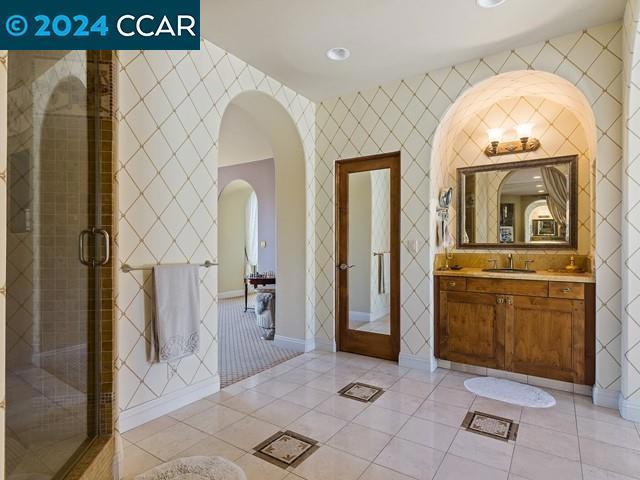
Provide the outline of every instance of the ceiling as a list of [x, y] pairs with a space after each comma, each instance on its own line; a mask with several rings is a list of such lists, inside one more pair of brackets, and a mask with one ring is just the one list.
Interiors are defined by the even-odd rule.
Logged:
[[509, 195], [524, 196], [545, 194], [546, 192], [542, 178], [540, 168], [529, 168], [527, 169], [516, 169], [511, 172], [508, 178], [501, 186], [500, 191], [502, 195]]
[[[201, 0], [201, 30], [202, 36], [280, 81], [296, 91], [315, 101], [372, 87], [377, 85], [537, 42], [622, 18], [625, 0], [511, 0], [496, 9], [480, 9], [473, 0]], [[333, 47], [345, 47], [351, 50], [351, 57], [343, 62], [333, 62], [326, 58], [326, 51]]]

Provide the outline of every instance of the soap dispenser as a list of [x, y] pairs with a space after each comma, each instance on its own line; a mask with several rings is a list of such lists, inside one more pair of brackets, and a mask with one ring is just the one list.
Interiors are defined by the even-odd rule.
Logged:
[[565, 270], [569, 272], [578, 272], [582, 270], [582, 269], [575, 264], [575, 260], [574, 256], [570, 256], [570, 262], [569, 264], [565, 266]]

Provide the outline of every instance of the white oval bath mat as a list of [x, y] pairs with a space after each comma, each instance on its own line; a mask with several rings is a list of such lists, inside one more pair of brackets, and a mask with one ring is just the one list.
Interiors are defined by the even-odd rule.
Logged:
[[549, 408], [556, 404], [555, 398], [543, 390], [533, 386], [520, 383], [509, 380], [491, 377], [478, 377], [465, 380], [464, 385], [467, 390], [480, 396], [516, 405], [534, 408]]
[[195, 456], [191, 457], [180, 458], [160, 465], [146, 472], [135, 477], [135, 480], [247, 480], [243, 470], [235, 464], [221, 457], [213, 457]]

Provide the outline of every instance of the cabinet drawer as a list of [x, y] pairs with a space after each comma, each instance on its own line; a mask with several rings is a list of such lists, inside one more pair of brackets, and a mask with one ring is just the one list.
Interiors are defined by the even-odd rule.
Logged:
[[576, 299], [580, 300], [584, 299], [584, 284], [580, 283], [562, 282], [549, 282], [549, 297], [557, 298]]
[[467, 291], [472, 292], [501, 294], [508, 295], [522, 295], [540, 297], [548, 297], [548, 286], [549, 282], [543, 281], [534, 281], [528, 280], [524, 281], [520, 279], [497, 279], [467, 278]]
[[467, 279], [462, 277], [440, 277], [440, 289], [447, 291], [466, 291]]

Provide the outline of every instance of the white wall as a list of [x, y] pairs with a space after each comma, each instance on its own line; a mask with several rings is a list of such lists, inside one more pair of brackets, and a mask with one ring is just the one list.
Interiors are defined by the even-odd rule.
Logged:
[[219, 294], [243, 290], [244, 286], [245, 263], [246, 223], [246, 209], [247, 201], [254, 190], [246, 182], [237, 181], [229, 184], [222, 192], [218, 200], [218, 258], [219, 262], [218, 273], [218, 288]]
[[222, 192], [227, 185], [235, 180], [242, 180], [250, 184], [256, 193], [258, 204], [258, 228], [259, 242], [266, 241], [266, 247], [260, 246], [258, 250], [258, 267], [260, 272], [276, 271], [276, 252], [277, 248], [276, 229], [276, 204], [275, 181], [275, 163], [273, 158], [218, 168], [218, 191]]
[[269, 137], [264, 130], [248, 112], [232, 102], [225, 110], [222, 119], [220, 130], [219, 155], [219, 167], [221, 167], [271, 158], [273, 156], [273, 152]]

